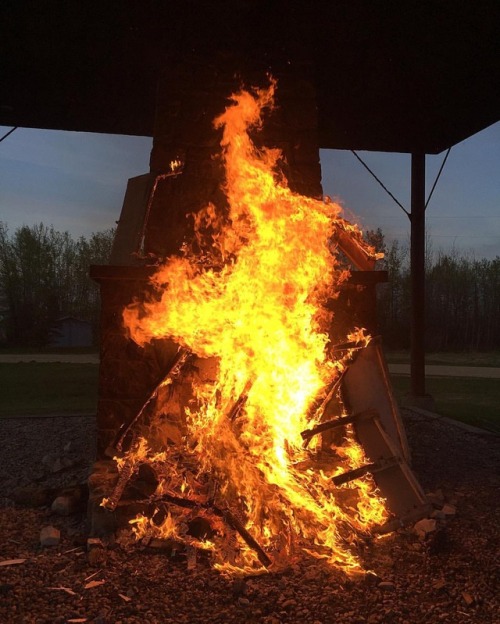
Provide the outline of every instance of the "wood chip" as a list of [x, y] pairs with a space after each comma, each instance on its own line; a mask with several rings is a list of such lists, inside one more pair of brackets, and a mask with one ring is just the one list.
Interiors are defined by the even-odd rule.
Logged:
[[128, 596], [124, 594], [120, 593], [118, 595], [126, 602], [130, 602], [132, 599]]
[[432, 585], [434, 589], [438, 590], [443, 589], [446, 585], [446, 581], [443, 579], [438, 579]]
[[21, 559], [12, 559], [0, 561], [0, 566], [8, 566], [21, 564], [25, 562], [26, 560], [25, 558]]
[[105, 583], [107, 581], [103, 580], [100, 580], [96, 581], [91, 581], [84, 586], [84, 588], [85, 590], [93, 588], [101, 585]]
[[77, 547], [64, 551], [63, 554], [66, 554], [71, 553], [76, 551], [81, 550], [81, 546], [77, 546]]
[[50, 590], [54, 590], [63, 591], [68, 594], [72, 596], [77, 595], [72, 589], [65, 587], [61, 586], [58, 586], [54, 587], [49, 587], [46, 589]]
[[86, 618], [72, 618], [74, 619], [69, 619], [68, 618], [67, 623], [75, 623], [73, 624], [86, 622], [89, 620]]
[[475, 603], [475, 599], [472, 595], [467, 592], [462, 592], [462, 595], [463, 599], [467, 606], [471, 606]]
[[103, 570], [100, 569], [85, 578], [84, 581], [86, 582], [88, 581], [97, 575]]

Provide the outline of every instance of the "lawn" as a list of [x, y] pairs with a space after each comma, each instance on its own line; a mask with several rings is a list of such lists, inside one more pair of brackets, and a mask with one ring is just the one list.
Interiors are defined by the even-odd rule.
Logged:
[[97, 400], [98, 364], [44, 363], [28, 362], [11, 364], [0, 363], [0, 416], [39, 414], [48, 413], [96, 413]]
[[[0, 364], [0, 416], [58, 413], [95, 413], [97, 404], [98, 364], [43, 363], [29, 362], [30, 363]], [[470, 424], [500, 433], [500, 380], [494, 379], [439, 377], [438, 378], [428, 377], [427, 382], [427, 391], [434, 397], [438, 413]], [[396, 398], [400, 398], [409, 391], [410, 378], [406, 376], [391, 375], [391, 378]]]
[[[500, 367], [500, 353], [497, 351], [489, 352], [444, 352], [426, 353], [425, 358], [426, 364], [456, 366]], [[410, 356], [409, 351], [401, 351], [403, 350], [393, 351], [384, 348], [386, 358], [389, 363], [400, 364], [410, 364]]]
[[96, 354], [100, 353], [98, 347], [90, 346], [92, 347], [65, 347], [62, 352], [61, 347], [52, 347], [48, 346], [44, 347], [23, 346], [11, 347], [0, 346], [0, 355], [5, 354], [58, 354], [62, 355], [73, 354]]
[[[436, 413], [482, 428], [495, 432], [500, 433], [500, 379], [490, 379], [454, 377], [428, 377], [426, 381], [426, 391], [434, 398], [436, 406]], [[410, 391], [410, 378], [406, 376], [390, 375], [395, 396], [399, 399]]]

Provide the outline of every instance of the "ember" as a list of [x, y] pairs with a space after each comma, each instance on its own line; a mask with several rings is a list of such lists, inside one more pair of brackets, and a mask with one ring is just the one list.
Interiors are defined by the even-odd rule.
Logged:
[[[101, 505], [114, 510], [129, 480], [146, 464], [154, 471], [157, 486], [146, 502], [155, 504], [153, 514], [137, 516], [131, 523], [136, 536], [166, 538], [211, 551], [215, 566], [229, 572], [253, 572], [284, 565], [307, 553], [355, 573], [361, 569], [353, 547], [357, 539], [389, 518], [369, 472], [372, 467], [354, 436], [353, 420], [343, 405], [340, 382], [358, 352], [371, 342], [364, 329], [348, 328], [338, 349], [329, 343], [329, 328], [334, 320], [326, 302], [336, 298], [350, 271], [340, 262], [341, 251], [363, 268], [372, 267], [377, 257], [364, 242], [359, 229], [343, 220], [339, 204], [294, 194], [278, 171], [281, 155], [279, 149], [256, 149], [248, 133], [261, 127], [263, 110], [272, 108], [276, 84], [272, 80], [268, 88], [234, 93], [229, 106], [213, 123], [222, 130], [222, 152], [226, 175], [224, 187], [228, 208], [208, 204], [194, 216], [195, 240], [160, 266], [152, 279], [157, 295], [154, 301], [136, 301], [124, 311], [124, 322], [133, 340], [141, 346], [154, 339], [172, 338], [180, 347], [177, 358], [134, 419], [120, 433], [117, 441], [119, 477], [115, 490]], [[332, 430], [340, 423], [342, 435], [332, 435]], [[204, 531], [192, 531], [193, 523], [203, 526]]]

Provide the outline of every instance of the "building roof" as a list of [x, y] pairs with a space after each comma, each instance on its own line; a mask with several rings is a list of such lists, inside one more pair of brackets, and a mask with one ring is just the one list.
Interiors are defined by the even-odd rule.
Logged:
[[437, 153], [500, 120], [500, 3], [496, 0], [416, 1], [340, 0], [301, 2], [278, 0], [137, 0], [72, 2], [57, 0], [47, 3], [19, 0], [1, 3], [0, 12], [0, 53], [2, 61], [0, 84], [0, 125], [152, 136], [157, 78], [166, 63], [194, 53], [211, 60], [218, 53], [236, 53], [244, 57], [259, 56], [272, 72], [283, 63], [309, 62], [318, 97], [320, 147], [328, 148]]

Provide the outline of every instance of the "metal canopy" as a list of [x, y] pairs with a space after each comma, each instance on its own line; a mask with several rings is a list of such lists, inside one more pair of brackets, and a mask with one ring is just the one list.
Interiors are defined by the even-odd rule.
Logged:
[[317, 87], [320, 143], [323, 148], [356, 149], [421, 153], [437, 153], [497, 121], [500, 117], [500, 5], [499, 1], [411, 2], [338, 0], [307, 2], [261, 0], [147, 1], [94, 2], [5, 0], [0, 9], [0, 125], [152, 136], [157, 76], [166, 63], [181, 61], [185, 55], [196, 54], [210, 63], [221, 53], [237, 54], [243, 59], [259, 58], [262, 66], [278, 73], [285, 64], [306, 66]]

